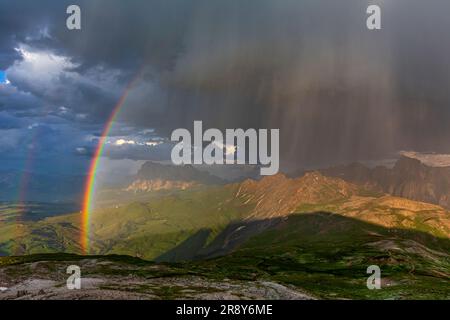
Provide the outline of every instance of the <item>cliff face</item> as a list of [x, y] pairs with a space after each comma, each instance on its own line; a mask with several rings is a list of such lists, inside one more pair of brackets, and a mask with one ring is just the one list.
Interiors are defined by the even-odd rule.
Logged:
[[353, 164], [345, 166], [340, 166], [327, 169], [321, 171], [324, 175], [336, 177], [361, 185], [369, 189], [384, 192], [389, 194], [414, 200], [437, 204], [450, 209], [450, 167], [430, 167], [423, 164], [419, 160], [405, 157], [401, 157], [392, 169], [381, 167], [370, 169], [360, 164]]
[[144, 192], [164, 190], [168, 190], [175, 189], [184, 190], [198, 185], [198, 183], [191, 181], [173, 181], [157, 179], [149, 180], [143, 180], [137, 179], [130, 184], [125, 190], [128, 191], [137, 192], [139, 191]]
[[240, 184], [236, 197], [240, 199], [245, 203], [252, 203], [256, 206], [248, 218], [264, 219], [285, 216], [294, 213], [299, 205], [304, 204], [311, 204], [343, 200], [358, 193], [357, 187], [340, 179], [324, 176], [318, 172], [310, 172], [297, 179], [291, 179], [281, 174], [265, 177], [259, 181], [251, 180], [247, 180]]
[[223, 184], [223, 180], [208, 173], [197, 169], [190, 165], [180, 166], [166, 165], [149, 161], [144, 163], [138, 172], [133, 181], [125, 190], [135, 192], [143, 192], [174, 189], [182, 189], [182, 190], [199, 185], [206, 185]]

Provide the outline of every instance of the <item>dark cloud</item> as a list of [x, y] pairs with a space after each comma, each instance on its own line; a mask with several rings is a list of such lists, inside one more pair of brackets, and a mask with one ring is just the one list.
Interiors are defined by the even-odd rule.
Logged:
[[[173, 129], [192, 126], [193, 120], [203, 120], [205, 127], [232, 128], [238, 127], [281, 128], [281, 160], [291, 166], [317, 165], [364, 159], [382, 158], [402, 150], [450, 152], [449, 136], [450, 100], [448, 89], [450, 77], [450, 43], [448, 39], [450, 2], [437, 0], [360, 1], [308, 0], [209, 1], [203, 0], [114, 1], [110, 0], [66, 1], [14, 1], [0, 0], [0, 69], [11, 69], [11, 81], [18, 93], [12, 95], [0, 92], [0, 110], [22, 111], [23, 116], [38, 116], [39, 112], [63, 118], [87, 134], [99, 133], [128, 84], [135, 79], [126, 96], [113, 135], [129, 135], [145, 128], [155, 128], [158, 136], [168, 136]], [[48, 77], [32, 71], [16, 49], [22, 44], [34, 52], [52, 54], [70, 63]], [[82, 9], [82, 31], [70, 31], [65, 28], [65, 8], [70, 4], [79, 4]], [[378, 3], [382, 9], [382, 31], [368, 31], [365, 26], [366, 9], [368, 4]], [[120, 151], [111, 151], [110, 156], [148, 159], [145, 149], [128, 146]]]
[[136, 87], [161, 88], [140, 103], [130, 96], [123, 118], [140, 125], [153, 125], [169, 134], [173, 128], [192, 126], [193, 120], [203, 120], [206, 126], [223, 128], [244, 127], [261, 127], [280, 128], [282, 137], [282, 159], [295, 165], [325, 165], [330, 163], [387, 157], [402, 149], [414, 149], [450, 152], [450, 146], [447, 141], [450, 131], [448, 126], [450, 101], [448, 91], [450, 42], [443, 37], [450, 24], [447, 15], [450, 5], [442, 1], [398, 1], [394, 3], [378, 2], [382, 6], [383, 30], [375, 32], [368, 31], [365, 26], [365, 11], [370, 1], [282, 1], [204, 3], [195, 9], [184, 35], [184, 45], [172, 67], [160, 74], [155, 83], [141, 81]]
[[21, 127], [22, 125], [22, 121], [19, 119], [5, 112], [0, 112], [0, 130], [11, 129], [17, 129]]
[[119, 160], [121, 159], [140, 160], [163, 161], [170, 161], [171, 157], [171, 151], [174, 145], [175, 144], [169, 143], [163, 143], [158, 145], [153, 146], [141, 145], [137, 145], [127, 144], [119, 146], [113, 145], [107, 145], [103, 154], [111, 159]]
[[16, 87], [9, 85], [0, 85], [0, 111], [8, 110], [12, 112], [18, 112], [31, 109], [42, 109], [43, 103], [40, 99], [28, 92], [20, 91]]

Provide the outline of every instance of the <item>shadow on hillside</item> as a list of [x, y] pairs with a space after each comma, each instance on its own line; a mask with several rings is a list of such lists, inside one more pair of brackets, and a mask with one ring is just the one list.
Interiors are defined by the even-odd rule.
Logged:
[[445, 253], [450, 251], [450, 239], [439, 238], [425, 232], [399, 228], [389, 228], [356, 219], [327, 212], [317, 212], [306, 214], [293, 214], [286, 217], [260, 220], [247, 221], [231, 223], [211, 241], [207, 242], [212, 230], [204, 229], [200, 230], [174, 248], [159, 256], [155, 261], [175, 262], [191, 260], [200, 260], [213, 258], [225, 255], [240, 248], [250, 248], [255, 247], [264, 249], [264, 247], [285, 245], [296, 246], [304, 244], [319, 243], [324, 247], [329, 246], [330, 250], [338, 244], [343, 245], [353, 245], [357, 243], [369, 244], [384, 240], [411, 240], [433, 250]]

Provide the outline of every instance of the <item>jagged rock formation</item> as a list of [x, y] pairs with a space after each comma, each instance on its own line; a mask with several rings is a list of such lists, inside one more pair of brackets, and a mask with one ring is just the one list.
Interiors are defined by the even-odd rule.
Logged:
[[347, 181], [361, 185], [371, 190], [375, 190], [387, 193], [393, 195], [419, 201], [437, 204], [450, 209], [450, 167], [432, 167], [425, 165], [418, 160], [406, 157], [401, 157], [392, 169], [380, 166], [372, 169], [366, 167], [359, 163], [348, 165], [329, 168], [321, 171], [324, 175], [340, 178]]
[[282, 174], [266, 177], [258, 181], [254, 180], [246, 180], [240, 186], [235, 197], [241, 198], [244, 203], [254, 202], [256, 205], [249, 218], [255, 218], [262, 219], [283, 216], [294, 213], [299, 204], [312, 204], [324, 202], [334, 201], [347, 198], [354, 194], [357, 194], [358, 188], [351, 184], [337, 178], [326, 177], [318, 172], [309, 172], [302, 177], [295, 179], [291, 179]]
[[176, 189], [184, 190], [193, 186], [204, 185], [223, 184], [223, 181], [219, 178], [212, 175], [207, 172], [199, 170], [190, 165], [178, 166], [166, 165], [149, 161], [142, 165], [134, 180], [125, 190], [135, 192], [143, 192], [163, 190]]

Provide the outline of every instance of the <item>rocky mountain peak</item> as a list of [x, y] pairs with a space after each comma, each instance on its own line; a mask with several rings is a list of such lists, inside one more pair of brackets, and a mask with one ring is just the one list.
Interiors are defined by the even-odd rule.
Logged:
[[199, 185], [203, 185], [224, 184], [223, 180], [207, 172], [196, 169], [193, 165], [185, 165], [177, 166], [148, 161], [141, 166], [134, 179], [134, 181], [124, 190], [137, 192], [138, 191], [151, 191], [171, 189], [185, 189]]

